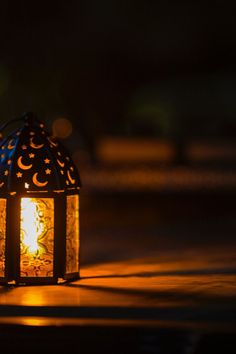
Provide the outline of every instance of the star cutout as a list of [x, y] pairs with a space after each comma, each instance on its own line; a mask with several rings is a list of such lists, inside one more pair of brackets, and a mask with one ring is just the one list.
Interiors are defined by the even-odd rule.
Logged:
[[64, 175], [64, 171], [62, 170], [60, 170], [60, 172], [63, 176]]
[[19, 173], [16, 173], [17, 178], [21, 178], [22, 177], [22, 173], [21, 172], [17, 172]]
[[13, 162], [10, 160], [8, 160], [7, 163], [9, 165]]
[[49, 164], [50, 162], [51, 161], [47, 158], [44, 160], [45, 164]]
[[9, 171], [7, 170], [5, 170], [4, 174], [6, 177], [9, 173]]
[[30, 160], [32, 158], [34, 158], [35, 154], [31, 153], [29, 155]]
[[25, 150], [27, 149], [27, 146], [26, 145], [22, 145], [22, 149]]
[[51, 170], [50, 169], [47, 169], [45, 170], [46, 174], [49, 174], [47, 175], [51, 174]]

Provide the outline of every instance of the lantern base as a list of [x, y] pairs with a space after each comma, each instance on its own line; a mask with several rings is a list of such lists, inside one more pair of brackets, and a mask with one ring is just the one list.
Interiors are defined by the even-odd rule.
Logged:
[[0, 279], [0, 285], [9, 286], [17, 286], [38, 285], [57, 285], [65, 283], [74, 281], [80, 279], [80, 277], [79, 273], [74, 273], [72, 274], [68, 274], [63, 277], [52, 277], [48, 278], [42, 277], [30, 277], [20, 278], [16, 280], [7, 280], [6, 278], [2, 279]]

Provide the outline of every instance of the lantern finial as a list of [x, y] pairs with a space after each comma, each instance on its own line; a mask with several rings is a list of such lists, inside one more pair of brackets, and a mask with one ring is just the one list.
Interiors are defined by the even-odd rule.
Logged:
[[39, 121], [36, 115], [32, 112], [25, 112], [24, 114], [23, 112], [22, 118], [25, 121], [26, 125], [30, 126], [35, 125], [36, 122], [40, 122]]

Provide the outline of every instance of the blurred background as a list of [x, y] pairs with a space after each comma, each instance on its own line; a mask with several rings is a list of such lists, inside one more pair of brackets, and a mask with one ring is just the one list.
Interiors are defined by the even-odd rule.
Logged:
[[62, 1], [52, 2], [23, 0], [1, 2], [0, 21], [1, 44], [0, 59], [0, 116], [2, 122], [18, 115], [25, 111], [35, 111], [41, 119], [46, 120], [48, 128], [68, 146], [80, 171], [83, 185], [81, 195], [82, 265], [93, 262], [136, 257], [166, 249], [189, 245], [196, 247], [207, 242], [211, 245], [231, 245], [235, 238], [236, 144], [236, 74], [235, 69], [236, 49], [235, 5], [228, 6], [227, 2], [217, 1], [212, 5], [203, 1], [158, 1], [144, 0], [128, 1], [112, 0]]
[[[235, 305], [236, 167], [236, 34], [235, 18], [236, 5], [228, 1], [208, 1], [112, 0], [59, 0], [55, 1], [35, 0], [10, 1], [0, 3], [0, 124], [27, 111], [33, 111], [47, 124], [47, 128], [69, 148], [81, 174], [82, 184], [80, 203], [81, 243], [81, 278], [74, 298], [82, 308], [84, 298], [94, 304], [93, 312], [103, 319], [105, 308], [99, 309], [99, 303], [106, 303], [109, 309], [123, 312], [136, 307], [137, 297], [141, 307], [150, 304], [150, 313], [143, 309], [144, 317], [159, 319], [162, 330], [134, 332], [131, 337], [127, 330], [108, 328], [98, 341], [99, 332], [90, 326], [86, 336], [83, 326], [70, 334], [70, 343], [76, 340], [97, 349], [107, 341], [109, 349], [104, 352], [181, 353], [226, 353], [233, 353], [235, 346]], [[197, 334], [190, 331], [200, 320], [213, 326], [218, 333], [202, 335], [202, 328]], [[55, 347], [61, 352], [62, 339], [66, 332], [63, 327], [63, 335], [57, 335], [55, 341], [44, 333], [42, 342]], [[0, 332], [8, 350], [13, 333], [5, 328]], [[165, 334], [162, 319], [174, 322], [175, 331]], [[27, 349], [25, 344], [26, 333], [21, 339], [17, 328], [13, 338], [20, 338], [20, 347]], [[176, 331], [185, 319], [189, 325], [183, 334]], [[126, 306], [121, 302], [116, 310], [116, 299], [127, 298]], [[141, 312], [135, 309], [131, 318], [137, 319]], [[143, 350], [139, 340], [143, 336], [145, 340]], [[233, 333], [230, 339], [225, 333], [226, 329]], [[33, 336], [27, 327], [27, 337]], [[37, 327], [36, 338], [41, 338]], [[132, 346], [141, 347], [135, 352]]]

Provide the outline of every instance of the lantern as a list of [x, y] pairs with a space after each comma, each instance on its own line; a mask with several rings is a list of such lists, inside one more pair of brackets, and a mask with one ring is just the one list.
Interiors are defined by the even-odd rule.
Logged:
[[30, 113], [26, 113], [23, 118], [18, 120], [24, 120], [23, 126], [6, 137], [0, 144], [0, 284], [7, 284], [11, 283], [20, 284], [40, 284], [57, 283], [63, 280], [73, 280], [79, 278], [79, 201], [80, 179], [77, 169], [69, 154], [62, 144], [44, 130], [44, 125]]

